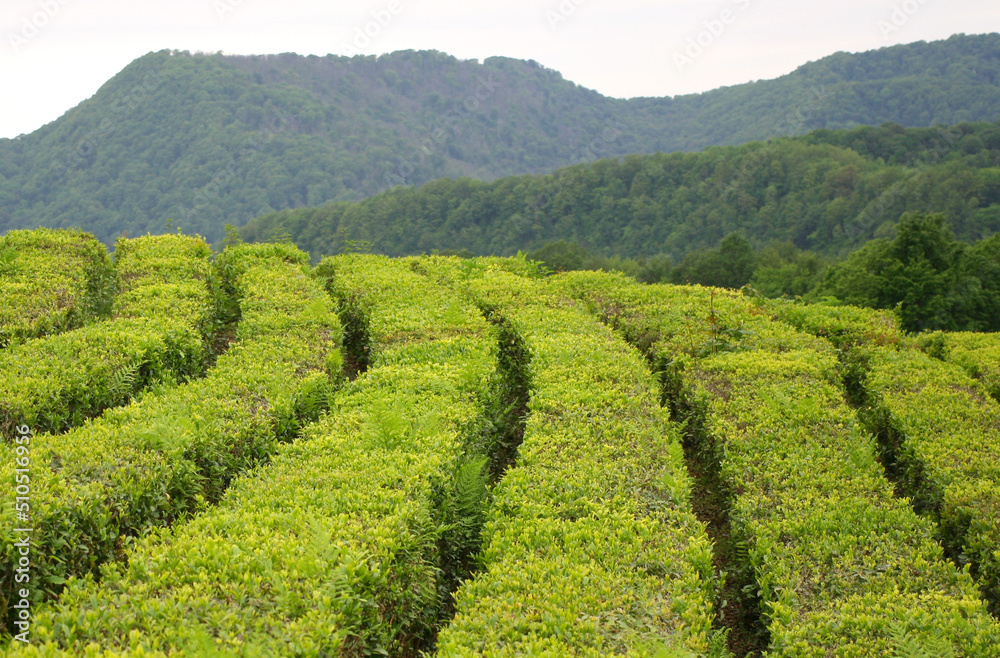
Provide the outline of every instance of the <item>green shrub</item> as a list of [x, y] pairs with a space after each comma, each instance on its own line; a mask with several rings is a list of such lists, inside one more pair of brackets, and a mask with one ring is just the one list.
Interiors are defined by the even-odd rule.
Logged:
[[988, 333], [955, 332], [951, 333], [937, 332], [920, 338], [921, 348], [930, 355], [959, 365], [972, 377], [980, 381], [983, 385], [996, 400], [1000, 401], [1000, 334]]
[[862, 383], [867, 397], [861, 415], [870, 429], [879, 437], [887, 469], [897, 478], [905, 495], [911, 497], [917, 507], [928, 512], [938, 523], [941, 541], [952, 556], [970, 563], [992, 608], [1000, 610], [1000, 513], [1000, 442], [1000, 403], [990, 397], [985, 387], [969, 377], [959, 365], [945, 363], [913, 350], [896, 351], [877, 347], [866, 354], [868, 370]]
[[[353, 256], [326, 261], [323, 272], [337, 272], [331, 287], [340, 295], [350, 295], [368, 319], [372, 357], [368, 372], [343, 388], [336, 396], [333, 412], [308, 429], [300, 440], [280, 447], [271, 462], [237, 479], [218, 505], [186, 523], [141, 539], [128, 554], [128, 563], [106, 569], [99, 585], [90, 579], [72, 580], [58, 605], [41, 612], [36, 627], [39, 641], [51, 643], [40, 651], [81, 653], [89, 644], [116, 651], [136, 646], [147, 650], [196, 654], [221, 650], [250, 655], [413, 655], [433, 631], [440, 607], [441, 537], [448, 532], [436, 510], [439, 492], [454, 490], [466, 463], [464, 431], [478, 426], [483, 386], [495, 364], [495, 348], [489, 328], [477, 310], [427, 279], [380, 258]], [[251, 305], [244, 289], [244, 324]], [[252, 269], [235, 283], [240, 289]], [[139, 599], [151, 605], [130, 605]]]
[[708, 653], [715, 638], [711, 628], [715, 581], [709, 540], [690, 508], [690, 486], [677, 434], [658, 405], [657, 387], [638, 354], [606, 328], [539, 285], [494, 267], [484, 268], [478, 277], [469, 277], [464, 264], [442, 259], [421, 259], [419, 264], [431, 276], [452, 281], [520, 340], [529, 354], [532, 388], [523, 440], [514, 463], [493, 491], [494, 500], [485, 517], [481, 571], [456, 592], [456, 618], [438, 635], [438, 655], [611, 655], [662, 655], [666, 651]]
[[[32, 592], [36, 597], [57, 591], [64, 578], [96, 572], [100, 564], [122, 557], [129, 538], [186, 517], [220, 498], [234, 476], [273, 455], [279, 443], [293, 438], [305, 424], [314, 421], [327, 406], [340, 369], [336, 349], [340, 327], [323, 290], [297, 266], [250, 253], [236, 284], [240, 289], [244, 307], [237, 343], [219, 359], [205, 378], [182, 386], [153, 391], [134, 404], [106, 412], [102, 417], [64, 435], [38, 434], [31, 439], [31, 517], [33, 525]], [[6, 611], [16, 557], [12, 534], [3, 534], [0, 592]], [[11, 481], [14, 465], [9, 450], [0, 463], [0, 479]], [[4, 528], [13, 529], [12, 509], [3, 508]]]
[[182, 380], [202, 374], [208, 353], [205, 334], [213, 327], [212, 277], [207, 245], [200, 238], [170, 235], [119, 241], [116, 255], [119, 272], [127, 272], [121, 293], [114, 301], [114, 316], [68, 332], [13, 345], [0, 352], [0, 434], [11, 440], [14, 426], [27, 425], [35, 432], [58, 432], [77, 425], [106, 409], [126, 403], [138, 392], [157, 382]]
[[845, 655], [887, 655], [898, 649], [894, 633], [900, 629], [925, 649], [942, 639], [952, 650], [985, 656], [1000, 638], [1000, 630], [982, 608], [972, 579], [944, 560], [930, 523], [916, 516], [905, 500], [897, 498], [877, 463], [870, 439], [858, 429], [838, 387], [838, 365], [833, 356], [806, 351], [784, 353], [750, 352], [710, 357], [687, 374], [693, 388], [690, 405], [705, 414], [703, 442], [719, 453], [721, 475], [734, 493], [730, 514], [735, 543], [745, 545], [770, 640], [770, 653], [824, 656], [835, 649]]
[[190, 324], [166, 319], [157, 322], [147, 319], [127, 319], [99, 323], [75, 331], [12, 347], [0, 355], [0, 433], [10, 441], [15, 426], [25, 424], [35, 431], [57, 432], [77, 426], [105, 409], [126, 403], [139, 391], [154, 383], [195, 375], [203, 369], [204, 346], [201, 337]]
[[108, 313], [115, 286], [115, 275], [107, 250], [94, 236], [75, 230], [36, 229], [31, 231], [15, 230], [0, 238], [0, 348], [45, 335], [59, 333], [93, 321]]
[[[756, 597], [769, 638], [768, 651], [780, 655], [885, 656], [912, 646], [933, 654], [940, 649], [960, 655], [997, 655], [1000, 629], [984, 609], [972, 579], [945, 560], [931, 523], [917, 516], [905, 500], [898, 499], [875, 458], [875, 445], [858, 427], [840, 389], [840, 367], [833, 347], [773, 319], [754, 303], [720, 291], [662, 286], [640, 286], [606, 276], [571, 274], [554, 281], [643, 347], [663, 381], [666, 399], [678, 419], [686, 422], [693, 451], [715, 464], [730, 501], [729, 515], [736, 558], [735, 575]], [[790, 319], [848, 345], [867, 336], [893, 343], [897, 334], [872, 313], [811, 314], [812, 307], [785, 306]], [[720, 328], [741, 328], [740, 340], [719, 340]]]
[[889, 312], [850, 306], [837, 306], [818, 304], [808, 304], [783, 300], [762, 300], [762, 307], [770, 313], [775, 319], [789, 324], [804, 332], [828, 339], [838, 348], [847, 349], [856, 345], [897, 345], [904, 339], [896, 316]]

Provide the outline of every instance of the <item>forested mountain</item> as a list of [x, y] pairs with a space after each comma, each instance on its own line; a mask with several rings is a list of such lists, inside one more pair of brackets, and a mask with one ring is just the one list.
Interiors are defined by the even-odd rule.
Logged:
[[[778, 136], [888, 122], [912, 127], [1000, 119], [1000, 35], [993, 34], [893, 47], [861, 54], [838, 54], [804, 66], [782, 78], [673, 98], [612, 99], [578, 86], [536, 63], [497, 57], [480, 62], [462, 61], [441, 53], [405, 51], [378, 57], [231, 56], [160, 52], [141, 57], [68, 114], [30, 134], [0, 142], [0, 230], [38, 226], [78, 226], [108, 241], [122, 233], [162, 232], [169, 218], [184, 229], [218, 241], [224, 223], [242, 224], [268, 212], [340, 201], [357, 201], [397, 185], [414, 185], [444, 177], [469, 177], [488, 181], [515, 174], [542, 173], [572, 164], [633, 153], [687, 151]], [[522, 212], [497, 209], [507, 224], [488, 249], [506, 252], [544, 236]], [[717, 241], [716, 232], [668, 239], [663, 227], [621, 237], [631, 250], [647, 244], [678, 254], [691, 244]], [[847, 243], [823, 234], [836, 229], [827, 218], [795, 239]], [[826, 149], [839, 169], [852, 163], [865, 170], [864, 156]], [[617, 167], [634, 168], [640, 163], [689, 162], [679, 155], [621, 165], [599, 164], [592, 175]], [[601, 245], [615, 245], [615, 229], [586, 238]], [[696, 171], [683, 184], [686, 195], [699, 194]], [[434, 190], [476, 186], [465, 181], [440, 183]], [[707, 225], [739, 224], [739, 218], [712, 218]], [[657, 167], [638, 178], [657, 185]], [[681, 195], [674, 200], [683, 206], [695, 197]], [[434, 239], [416, 247], [443, 246]]]
[[559, 240], [570, 240], [601, 256], [641, 257], [665, 254], [675, 262], [696, 249], [716, 247], [725, 236], [738, 231], [757, 247], [784, 241], [829, 257], [841, 257], [871, 239], [890, 235], [903, 212], [943, 212], [956, 237], [969, 243], [1000, 231], [1000, 122], [933, 128], [865, 127], [842, 131], [817, 131], [807, 135], [729, 147], [714, 147], [698, 153], [634, 155], [560, 169], [550, 174], [508, 177], [490, 183], [468, 179], [442, 179], [417, 188], [398, 188], [358, 203], [339, 202], [316, 208], [276, 212], [254, 220], [242, 230], [245, 238], [258, 241], [285, 234], [315, 256], [336, 253], [363, 243], [377, 252], [395, 255], [425, 252], [434, 249], [466, 249], [477, 254], [509, 254]]

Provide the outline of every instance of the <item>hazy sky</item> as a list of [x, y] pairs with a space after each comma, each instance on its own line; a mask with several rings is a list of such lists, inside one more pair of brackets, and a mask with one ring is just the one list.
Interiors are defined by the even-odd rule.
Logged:
[[994, 0], [493, 0], [13, 0], [0, 0], [0, 138], [35, 130], [87, 98], [128, 63], [148, 52], [165, 49], [252, 54], [291, 52], [306, 54], [375, 54], [404, 49], [437, 49], [467, 60], [499, 55], [535, 60], [579, 84], [616, 97], [669, 96], [784, 75], [803, 63], [840, 51], [858, 52], [901, 43], [945, 38], [959, 32], [971, 34], [1000, 31], [1000, 2]]

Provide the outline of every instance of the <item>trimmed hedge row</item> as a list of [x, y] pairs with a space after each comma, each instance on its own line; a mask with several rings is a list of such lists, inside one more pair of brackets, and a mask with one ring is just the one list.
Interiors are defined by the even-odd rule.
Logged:
[[[114, 301], [113, 314], [115, 318], [158, 319], [170, 317], [194, 318], [196, 328], [208, 339], [213, 332], [219, 284], [218, 277], [209, 262], [212, 250], [202, 238], [194, 236], [172, 235], [159, 235], [127, 239], [122, 237], [116, 242], [115, 262], [118, 279], [118, 293]], [[205, 290], [211, 295], [206, 299]]]
[[[61, 436], [38, 434], [31, 439], [32, 594], [53, 593], [65, 577], [97, 572], [98, 565], [122, 557], [130, 537], [184, 518], [220, 498], [233, 476], [273, 454], [280, 442], [292, 439], [303, 425], [314, 420], [328, 404], [340, 365], [338, 350], [339, 324], [321, 287], [307, 275], [304, 266], [258, 254], [248, 246], [235, 256], [250, 262], [235, 283], [242, 297], [243, 315], [235, 345], [221, 357], [203, 380], [147, 394], [140, 402], [106, 412], [102, 417]], [[13, 509], [3, 509], [0, 597], [7, 612], [15, 561]], [[15, 463], [6, 459], [0, 467], [0, 480], [11, 482]]]
[[355, 256], [325, 260], [320, 270], [340, 300], [349, 300], [371, 327], [369, 371], [346, 386], [336, 396], [335, 411], [307, 430], [301, 439], [281, 447], [271, 463], [238, 479], [218, 505], [185, 524], [140, 539], [129, 554], [128, 565], [107, 568], [99, 585], [89, 580], [71, 581], [59, 604], [40, 614], [36, 626], [39, 641], [48, 642], [31, 650], [38, 655], [58, 655], [60, 650], [81, 655], [133, 650], [203, 655], [218, 651], [244, 655], [415, 655], [433, 631], [442, 599], [439, 586], [442, 537], [449, 532], [437, 516], [441, 496], [459, 484], [458, 471], [477, 483], [479, 475], [457, 467], [463, 464], [464, 430], [478, 426], [484, 385], [495, 365], [495, 347], [488, 326], [477, 311], [442, 288], [386, 259]]
[[931, 523], [917, 516], [905, 500], [897, 499], [876, 460], [873, 443], [857, 426], [839, 388], [839, 368], [834, 351], [778, 322], [771, 322], [769, 336], [751, 335], [727, 349], [709, 353], [703, 348], [706, 333], [716, 334], [718, 323], [757, 330], [758, 312], [728, 292], [665, 286], [641, 286], [601, 275], [569, 274], [557, 277], [555, 285], [575, 293], [633, 337], [646, 337], [648, 353], [662, 373], [676, 413], [687, 421], [694, 449], [713, 456], [731, 500], [729, 516], [735, 543], [745, 557], [737, 567], [755, 587], [770, 640], [769, 654], [805, 656], [880, 656], [919, 648], [933, 655], [1000, 656], [1000, 628], [984, 608], [972, 579], [945, 560]]
[[622, 332], [628, 341], [648, 354], [653, 345], [669, 346], [672, 360], [676, 360], [678, 364], [722, 353], [759, 349], [777, 351], [806, 349], [829, 352], [833, 349], [828, 342], [813, 336], [789, 330], [787, 325], [773, 320], [769, 312], [758, 305], [756, 301], [732, 290], [707, 288], [700, 286], [645, 286], [620, 273], [588, 272], [576, 272], [552, 277], [551, 285], [572, 298], [579, 300], [593, 313]]
[[836, 358], [810, 351], [782, 353], [751, 352], [713, 356], [688, 373], [695, 389], [688, 403], [704, 415], [704, 445], [714, 450], [719, 458], [721, 476], [734, 494], [730, 516], [735, 542], [745, 544], [770, 639], [769, 652], [782, 655], [882, 656], [917, 646], [932, 655], [1000, 655], [1000, 629], [983, 608], [973, 581], [945, 560], [930, 523], [914, 514], [907, 501], [896, 498], [876, 461], [871, 440], [857, 427], [837, 385], [839, 376]]
[[12, 440], [15, 426], [26, 425], [36, 432], [58, 432], [77, 425], [107, 408], [124, 404], [137, 392], [156, 382], [194, 376], [202, 372], [207, 354], [203, 332], [210, 330], [214, 313], [208, 245], [200, 238], [169, 235], [118, 241], [117, 268], [126, 275], [122, 292], [114, 303], [114, 318], [94, 323], [76, 330], [12, 346], [0, 353], [0, 435]]
[[118, 291], [120, 295], [156, 283], [182, 283], [193, 279], [207, 282], [211, 276], [211, 271], [203, 265], [212, 251], [201, 237], [168, 234], [155, 236], [149, 235], [133, 238], [118, 238], [114, 252], [118, 277]]
[[785, 300], [758, 299], [758, 303], [777, 320], [784, 322], [806, 333], [822, 337], [828, 340], [840, 349], [846, 349], [858, 345], [899, 345], [903, 340], [904, 334], [900, 328], [897, 316], [889, 312], [850, 306], [835, 306], [816, 304], [807, 304]]
[[11, 348], [0, 354], [0, 433], [9, 443], [17, 425], [25, 424], [37, 431], [59, 432], [78, 425], [105, 409], [126, 403], [139, 391], [154, 383], [197, 374], [202, 368], [204, 345], [198, 332], [191, 326], [166, 318], [155, 325], [148, 320], [121, 320], [98, 323], [70, 333], [49, 337]]
[[[898, 330], [879, 331], [890, 324], [892, 316], [864, 309], [795, 305], [802, 329], [827, 336], [832, 313], [849, 318], [851, 340], [843, 342], [846, 380], [859, 408], [858, 417], [880, 440], [881, 461], [920, 512], [929, 512], [938, 525], [938, 537], [949, 555], [961, 563], [969, 563], [994, 614], [1000, 611], [1000, 519], [997, 513], [1000, 489], [996, 484], [1000, 451], [995, 439], [1000, 433], [1000, 407], [987, 397], [1000, 397], [1000, 342], [995, 334], [952, 332], [935, 332], [907, 341]], [[911, 348], [919, 347], [932, 359]]]
[[453, 259], [423, 258], [418, 266], [467, 290], [497, 319], [510, 325], [530, 351], [532, 388], [524, 437], [516, 461], [496, 487], [486, 521], [480, 563], [483, 570], [457, 590], [455, 619], [438, 636], [438, 656], [492, 655], [662, 655], [666, 651], [716, 653], [725, 640], [712, 634], [714, 579], [710, 541], [690, 508], [690, 486], [677, 433], [658, 404], [658, 390], [637, 352], [582, 311], [551, 295], [539, 284], [493, 268], [469, 277], [469, 266]]
[[941, 362], [917, 351], [896, 351], [877, 347], [864, 353], [867, 368], [861, 383], [866, 399], [859, 415], [880, 439], [887, 470], [898, 478], [904, 494], [911, 497], [918, 508], [929, 513], [939, 523], [941, 541], [951, 555], [970, 562], [991, 607], [1000, 612], [1000, 440], [1000, 404], [989, 396], [985, 387], [969, 377], [960, 366]]
[[956, 332], [950, 333], [937, 332], [932, 334], [920, 336], [919, 345], [930, 355], [961, 366], [972, 377], [980, 381], [994, 398], [1000, 402], [1000, 334], [989, 333]]
[[0, 348], [44, 335], [57, 333], [74, 328], [108, 313], [114, 292], [115, 274], [106, 248], [92, 235], [76, 230], [43, 229], [13, 230], [0, 238]]

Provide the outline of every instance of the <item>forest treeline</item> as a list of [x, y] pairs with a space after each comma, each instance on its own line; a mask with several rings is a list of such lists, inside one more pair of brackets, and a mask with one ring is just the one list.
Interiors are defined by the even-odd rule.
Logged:
[[758, 248], [786, 242], [829, 258], [841, 258], [873, 238], [890, 237], [899, 218], [906, 212], [943, 212], [956, 238], [970, 243], [1000, 231], [1000, 122], [996, 122], [908, 130], [894, 124], [841, 131], [819, 131], [803, 136], [688, 153], [634, 155], [570, 167], [546, 175], [509, 177], [490, 183], [467, 179], [442, 179], [420, 187], [398, 188], [358, 203], [335, 203], [317, 208], [283, 211], [258, 218], [242, 229], [243, 237], [254, 242], [282, 232], [315, 257], [338, 253], [362, 242], [378, 253], [401, 255], [448, 249], [504, 256], [562, 240], [578, 243], [597, 256], [632, 258], [660, 256], [679, 264], [691, 251], [716, 248], [725, 237], [737, 231]]
[[1000, 331], [1000, 233], [968, 245], [955, 239], [943, 214], [907, 213], [894, 229], [895, 237], [874, 239], [839, 262], [810, 251], [801, 251], [791, 242], [772, 244], [758, 251], [738, 232], [726, 237], [717, 248], [695, 250], [675, 267], [664, 257], [634, 259], [596, 256], [578, 244], [565, 241], [552, 242], [527, 254], [527, 258], [541, 262], [553, 271], [592, 270], [622, 271], [645, 283], [697, 284], [743, 289], [749, 294], [777, 298], [798, 298], [811, 303], [844, 304], [896, 311], [903, 328], [914, 333], [926, 330], [970, 331]]
[[[802, 66], [789, 75], [694, 95], [665, 98], [612, 99], [577, 85], [535, 62], [500, 57], [463, 61], [436, 51], [406, 51], [380, 56], [228, 56], [162, 51], [139, 58], [102, 87], [96, 95], [32, 134], [0, 140], [0, 229], [78, 226], [110, 244], [118, 235], [162, 231], [166, 221], [217, 242], [226, 223], [238, 225], [275, 211], [365, 199], [392, 187], [420, 185], [444, 177], [491, 181], [636, 153], [690, 151], [824, 129], [841, 129], [891, 122], [910, 127], [1000, 120], [1000, 35], [990, 34], [897, 46], [859, 54], [840, 53]], [[600, 204], [628, 193], [647, 200], [623, 207], [587, 209], [562, 200], [579, 190], [572, 173], [527, 190], [532, 201], [493, 209], [470, 204], [504, 219], [486, 234], [459, 217], [468, 234], [459, 237], [479, 251], [506, 252], [547, 241], [564, 228], [573, 229], [561, 237], [638, 253], [641, 245], [652, 244], [677, 258], [691, 245], [710, 246], [759, 209], [761, 227], [796, 209], [782, 207], [781, 174], [756, 165], [774, 160], [760, 151], [714, 171], [711, 156], [694, 159], [711, 180], [701, 181], [683, 158], [654, 161], [635, 179], [636, 189], [601, 188], [602, 168], [591, 170], [588, 197]], [[567, 203], [582, 214], [622, 213], [633, 228], [620, 236], [613, 227], [598, 231], [545, 223]], [[737, 210], [694, 219], [707, 225], [691, 235], [671, 234], [677, 216], [688, 216], [691, 205], [722, 192]], [[817, 225], [804, 235], [785, 235], [798, 242], [839, 230], [836, 224], [853, 206], [810, 220]], [[863, 177], [866, 159], [832, 150], [803, 153], [828, 159], [835, 170], [854, 164]], [[422, 233], [410, 240], [392, 237], [385, 243], [398, 251], [437, 245], [438, 235]], [[674, 184], [676, 208], [659, 217], [661, 200], [642, 185]], [[884, 180], [865, 182], [883, 191], [907, 173], [906, 147]], [[445, 196], [477, 195], [483, 190], [463, 182], [436, 187]], [[835, 196], [853, 185], [854, 174], [845, 169], [827, 192]], [[872, 227], [860, 225], [857, 238], [863, 241]], [[840, 204], [871, 199], [863, 193]], [[851, 238], [834, 236], [834, 243], [850, 244]], [[829, 167], [821, 165], [815, 175], [827, 176]]]
[[1000, 238], [993, 237], [1000, 229], [1000, 126], [999, 122], [907, 130], [894, 124], [840, 131], [820, 130], [804, 136], [689, 153], [635, 155], [566, 168], [548, 175], [511, 177], [488, 183], [466, 179], [443, 179], [418, 188], [400, 188], [358, 203], [341, 203], [269, 214], [241, 229], [242, 238], [252, 241], [287, 238], [315, 257], [360, 249], [395, 255], [429, 252], [508, 255], [520, 250], [555, 270], [618, 269], [647, 282], [697, 283], [735, 288], [747, 285], [764, 296], [799, 297], [899, 310], [905, 329], [1000, 330]]

